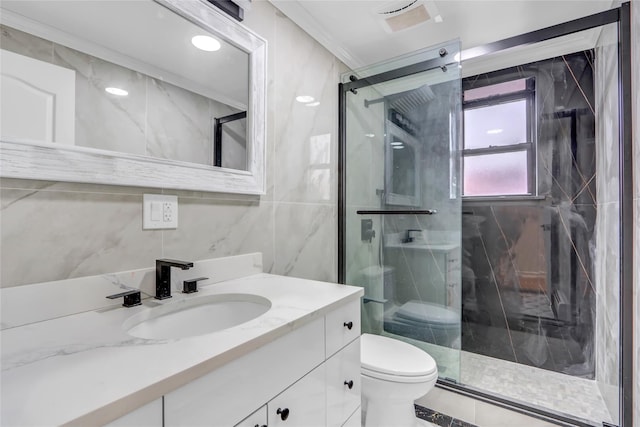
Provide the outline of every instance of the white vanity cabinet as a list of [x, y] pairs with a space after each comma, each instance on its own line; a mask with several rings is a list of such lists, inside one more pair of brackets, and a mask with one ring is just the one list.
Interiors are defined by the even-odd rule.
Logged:
[[461, 284], [460, 279], [460, 247], [456, 244], [448, 244], [436, 245], [411, 243], [399, 245], [390, 245], [386, 247], [386, 264], [390, 266], [405, 265], [409, 268], [394, 268], [395, 283], [414, 283], [412, 287], [397, 287], [393, 289], [396, 300], [403, 303], [412, 300], [417, 300], [434, 303], [443, 306], [452, 306], [455, 301], [459, 301]]
[[233, 426], [318, 366], [324, 362], [324, 320], [320, 317], [290, 332], [259, 348], [216, 369], [165, 395], [164, 402], [165, 427], [182, 426]]
[[354, 300], [326, 314], [237, 359], [230, 362], [164, 396], [164, 408], [165, 426], [219, 426], [256, 427], [343, 426], [360, 406], [360, 300]]
[[327, 419], [326, 425], [330, 427], [341, 427], [349, 417], [360, 407], [361, 401], [360, 353], [360, 339], [358, 338], [336, 354], [331, 357], [325, 364], [326, 379]]
[[246, 418], [234, 427], [268, 427], [267, 414], [267, 409], [266, 405], [265, 405]]
[[163, 415], [162, 398], [153, 401], [105, 425], [105, 427], [162, 427], [163, 423], [162, 419]]
[[314, 427], [324, 427], [326, 424], [326, 407], [325, 364], [323, 364], [313, 370], [289, 388], [277, 396], [267, 404], [269, 427], [293, 427], [297, 426]]

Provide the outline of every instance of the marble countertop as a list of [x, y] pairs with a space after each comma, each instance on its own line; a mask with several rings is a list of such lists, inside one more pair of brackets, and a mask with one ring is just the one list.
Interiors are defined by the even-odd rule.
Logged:
[[[244, 355], [362, 295], [362, 288], [266, 274], [258, 274], [201, 287], [197, 294], [174, 294], [173, 298], [159, 302], [153, 299], [144, 300], [142, 306], [127, 308], [120, 306], [91, 311], [4, 330], [1, 334], [2, 387], [0, 424], [4, 426], [57, 425], [97, 425], [111, 421], [235, 359]], [[224, 293], [249, 293], [267, 298], [273, 303], [269, 311], [257, 318], [235, 327], [201, 336], [167, 340], [150, 340], [131, 337], [121, 327], [127, 318], [159, 304], [168, 304], [180, 300]]]

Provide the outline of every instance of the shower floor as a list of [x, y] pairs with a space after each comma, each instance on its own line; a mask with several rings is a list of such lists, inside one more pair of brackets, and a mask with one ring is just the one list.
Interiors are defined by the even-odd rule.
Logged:
[[406, 338], [383, 332], [383, 335], [401, 339], [424, 349], [437, 360], [440, 378], [446, 378], [475, 389], [520, 403], [568, 415], [600, 426], [603, 421], [615, 424], [608, 410], [597, 383], [593, 380], [586, 379], [477, 354], [448, 348]]
[[601, 425], [602, 421], [612, 423], [613, 421], [597, 384], [594, 380], [585, 379], [534, 367], [467, 352], [461, 350], [460, 361], [460, 383], [493, 394], [529, 405], [558, 412]]

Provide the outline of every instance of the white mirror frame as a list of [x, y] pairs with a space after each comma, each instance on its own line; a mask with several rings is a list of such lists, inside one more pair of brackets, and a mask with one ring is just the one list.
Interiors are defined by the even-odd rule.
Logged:
[[41, 142], [0, 141], [0, 177], [131, 186], [261, 195], [266, 193], [266, 65], [267, 41], [225, 15], [205, 0], [190, 1], [178, 0], [154, 0], [193, 23], [229, 42], [249, 54], [249, 99], [247, 115], [247, 171], [228, 169], [193, 163], [121, 153], [111, 151]]

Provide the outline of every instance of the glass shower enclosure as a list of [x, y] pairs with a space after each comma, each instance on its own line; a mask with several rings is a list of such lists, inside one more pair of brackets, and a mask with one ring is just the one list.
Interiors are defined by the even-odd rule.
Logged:
[[422, 50], [411, 55], [345, 74], [340, 85], [342, 144], [341, 149], [339, 235], [339, 279], [341, 283], [363, 287], [362, 332], [388, 336], [408, 342], [425, 350], [437, 361], [440, 378], [458, 381], [460, 372], [461, 325], [461, 214], [460, 175], [461, 99], [460, 42], [453, 41], [443, 45]]

